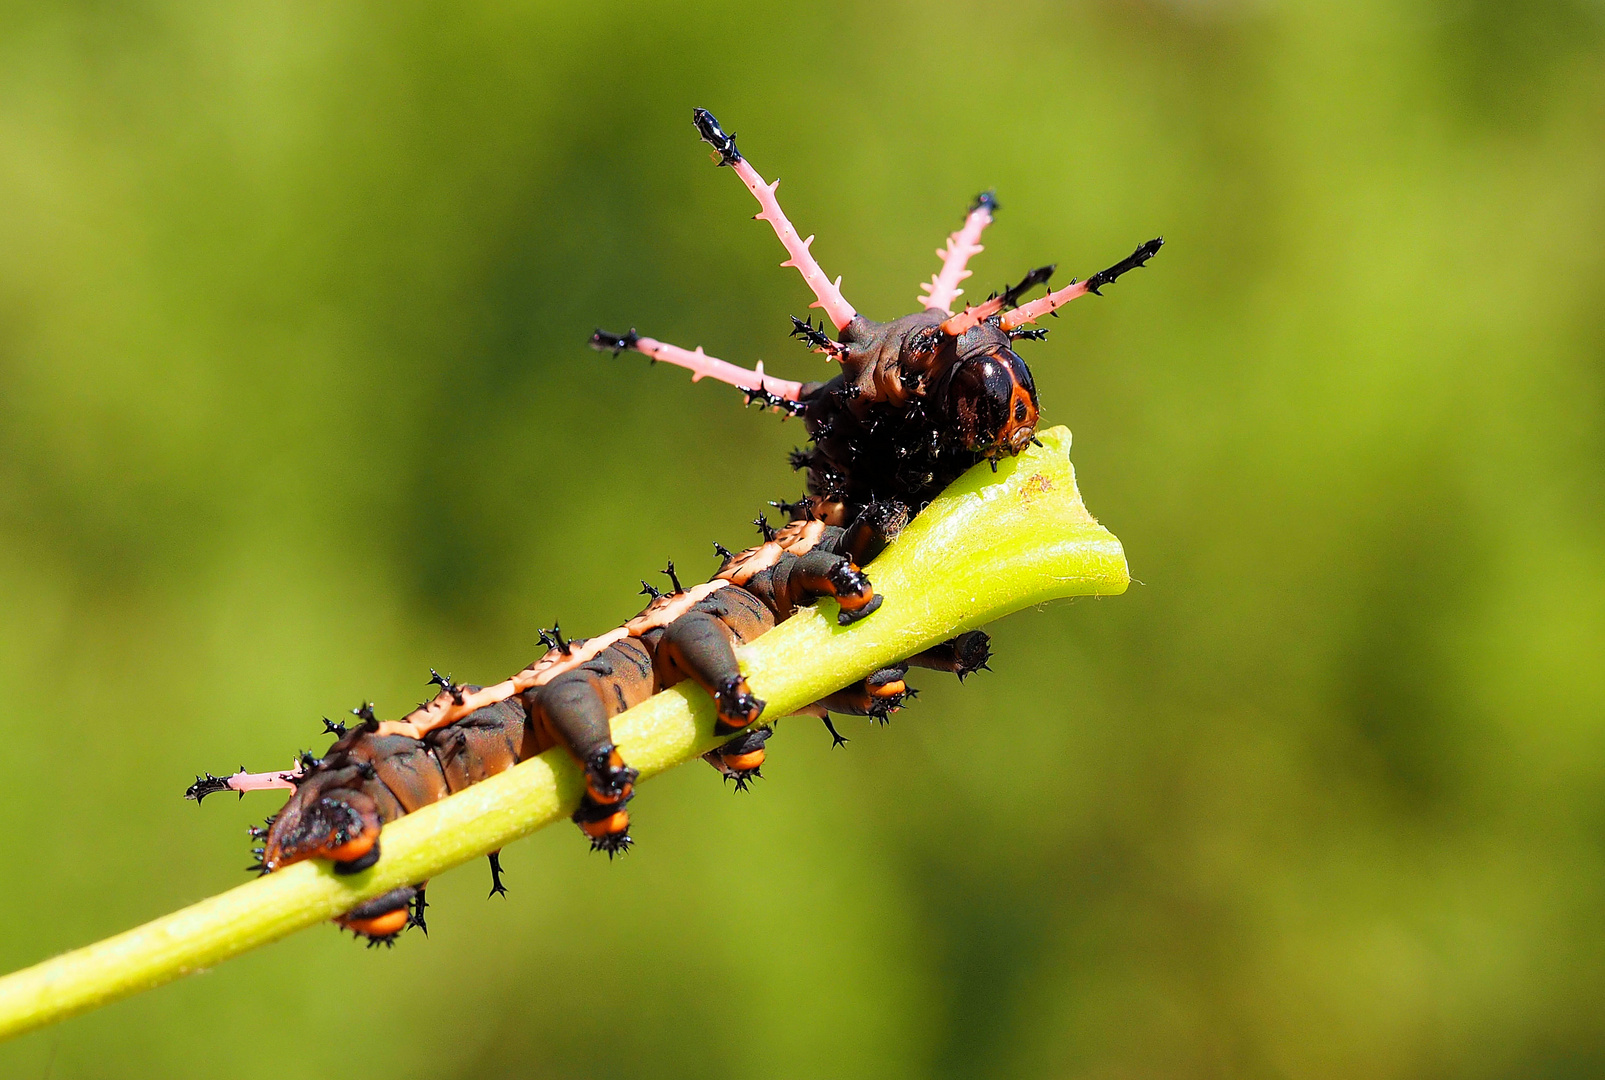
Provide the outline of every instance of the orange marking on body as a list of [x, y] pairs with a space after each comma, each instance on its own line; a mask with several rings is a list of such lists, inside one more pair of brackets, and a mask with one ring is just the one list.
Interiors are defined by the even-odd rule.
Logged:
[[633, 790], [633, 785], [625, 784], [617, 795], [608, 795], [601, 792], [588, 780], [587, 785], [587, 792], [594, 801], [601, 805], [612, 805], [630, 797]]
[[843, 595], [836, 598], [840, 607], [849, 611], [854, 611], [864, 606], [874, 599], [874, 593], [872, 589], [866, 589], [864, 593], [857, 595]]
[[804, 555], [818, 545], [826, 527], [823, 521], [809, 519], [790, 523], [776, 533], [775, 539], [736, 554], [717, 577], [736, 585], [744, 585], [759, 573], [774, 566], [785, 553]]
[[335, 847], [326, 847], [318, 853], [320, 857], [324, 857], [339, 862], [348, 862], [365, 856], [372, 849], [377, 838], [374, 831], [366, 829], [362, 833]]
[[722, 755], [722, 760], [726, 766], [737, 771], [748, 771], [760, 767], [766, 757], [763, 748], [753, 751], [737, 755]]
[[588, 836], [594, 839], [602, 838], [624, 832], [628, 829], [629, 821], [628, 813], [622, 810], [599, 821], [581, 823], [581, 829]]
[[400, 909], [367, 919], [352, 919], [342, 918], [335, 920], [343, 926], [356, 932], [375, 938], [385, 938], [393, 936], [405, 928], [410, 918], [410, 912], [404, 907]]
[[642, 613], [624, 624], [625, 636], [639, 637], [652, 630], [667, 626], [690, 610], [696, 604], [730, 584], [722, 579], [716, 579], [677, 593], [664, 595], [653, 600]]
[[876, 687], [870, 688], [871, 695], [880, 698], [893, 697], [904, 693], [907, 685], [901, 679], [893, 682], [886, 683]]

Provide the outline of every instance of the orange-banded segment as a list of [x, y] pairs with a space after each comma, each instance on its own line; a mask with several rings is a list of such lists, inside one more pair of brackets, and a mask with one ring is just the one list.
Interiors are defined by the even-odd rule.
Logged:
[[776, 565], [784, 554], [802, 555], [815, 548], [824, 534], [826, 526], [821, 520], [800, 520], [788, 524], [776, 532], [773, 539], [733, 556], [719, 571], [717, 579], [743, 586], [759, 573]]
[[371, 944], [389, 943], [409, 925], [423, 925], [421, 914], [423, 902], [424, 884], [399, 887], [363, 902], [334, 920], [340, 926], [369, 939]]
[[742, 732], [718, 747], [704, 755], [704, 759], [727, 779], [735, 782], [737, 791], [745, 791], [751, 780], [761, 777], [760, 768], [764, 762], [766, 754], [765, 743], [772, 733], [771, 728], [761, 727]]
[[[606, 775], [588, 769], [586, 775], [586, 793], [593, 802], [601, 806], [615, 806], [628, 802], [633, 796], [633, 783], [634, 771], [627, 768], [619, 751], [615, 748], [608, 753]], [[620, 778], [624, 779], [611, 780], [607, 777]]]
[[356, 919], [348, 917], [340, 917], [335, 920], [339, 925], [371, 939], [380, 940], [392, 938], [401, 932], [409, 923], [412, 915], [404, 908], [367, 919]]
[[740, 754], [727, 754], [721, 755], [723, 763], [733, 770], [750, 772], [756, 770], [764, 761], [766, 751], [762, 748]]

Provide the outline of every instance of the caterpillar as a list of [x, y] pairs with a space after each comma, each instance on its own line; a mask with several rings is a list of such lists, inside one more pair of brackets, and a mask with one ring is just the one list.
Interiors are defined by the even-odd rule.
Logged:
[[[764, 543], [735, 555], [716, 545], [724, 560], [713, 580], [684, 589], [671, 563], [666, 571], [673, 590], [663, 593], [642, 581], [649, 603], [636, 618], [596, 638], [565, 640], [558, 628], [540, 632], [548, 652], [517, 675], [493, 686], [460, 685], [431, 671], [438, 695], [397, 721], [381, 722], [367, 703], [352, 712], [361, 720], [354, 727], [323, 721], [337, 741], [319, 758], [304, 753], [293, 770], [198, 777], [185, 794], [196, 801], [218, 792], [287, 788], [294, 792], [283, 809], [252, 832], [258, 862], [249, 868], [264, 874], [309, 858], [329, 859], [339, 873], [357, 873], [379, 860], [381, 826], [557, 745], [565, 748], [584, 769], [585, 790], [573, 819], [595, 849], [614, 855], [630, 847], [628, 806], [637, 776], [611, 740], [611, 717], [688, 678], [714, 698], [718, 734], [732, 736], [704, 758], [740, 790], [760, 773], [771, 728], [756, 723], [765, 708], [741, 675], [733, 650], [822, 596], [835, 598], [843, 625], [876, 611], [882, 600], [854, 559], [869, 561], [889, 539], [873, 517], [852, 530], [803, 521], [765, 535]], [[910, 664], [953, 672], [962, 678], [987, 663], [987, 635], [976, 630], [873, 675], [802, 710], [823, 719], [837, 743], [844, 741], [829, 720], [829, 712], [884, 718], [914, 693], [903, 680]], [[424, 927], [425, 882], [369, 900], [334, 920], [373, 944], [390, 943], [408, 926]], [[490, 855], [492, 895], [505, 894], [498, 852]]]
[[[1053, 266], [1039, 268], [978, 306], [952, 311], [983, 233], [999, 207], [990, 191], [978, 197], [941, 252], [942, 268], [923, 288], [922, 311], [880, 324], [858, 315], [820, 268], [773, 196], [779, 182], [765, 183], [711, 114], [699, 108], [692, 115], [698, 134], [750, 189], [787, 252], [838, 335], [792, 316], [792, 334], [841, 366], [834, 378], [808, 383], [771, 379], [759, 364], [750, 370], [630, 332], [622, 335], [596, 330], [589, 344], [612, 352], [635, 351], [741, 388], [749, 401], [804, 419], [812, 449], [794, 451], [791, 466], [808, 471], [805, 496], [775, 505], [791, 520], [780, 529], [757, 517], [762, 543], [738, 554], [714, 545], [723, 562], [711, 581], [684, 589], [670, 563], [667, 593], [641, 582], [650, 602], [636, 618], [596, 638], [565, 640], [557, 627], [540, 633], [548, 651], [524, 670], [494, 686], [460, 685], [431, 671], [438, 693], [398, 721], [381, 722], [368, 704], [355, 709], [357, 725], [324, 723], [337, 740], [320, 758], [304, 753], [290, 771], [198, 776], [185, 796], [279, 788], [293, 791], [285, 807], [252, 832], [260, 874], [311, 858], [329, 859], [340, 873], [356, 873], [379, 860], [382, 825], [557, 745], [583, 768], [586, 789], [572, 818], [595, 849], [616, 855], [631, 846], [629, 805], [638, 776], [612, 743], [611, 717], [688, 678], [713, 698], [722, 743], [704, 758], [740, 791], [759, 776], [771, 727], [760, 722], [765, 706], [742, 677], [733, 650], [822, 597], [834, 598], [842, 625], [869, 616], [883, 600], [862, 570], [941, 489], [980, 462], [1020, 453], [1034, 438], [1039, 403], [1030, 370], [1011, 343], [1046, 335], [1030, 323], [1146, 264], [1164, 242], [1155, 238], [1103, 271], [1025, 304], [1022, 297], [1051, 278]], [[822, 719], [836, 746], [846, 741], [831, 722], [830, 712], [885, 718], [915, 693], [904, 680], [910, 665], [966, 675], [989, 666], [990, 646], [985, 632], [972, 631], [874, 674], [799, 711]], [[407, 926], [425, 927], [425, 882], [366, 901], [334, 920], [374, 944], [390, 944]], [[492, 896], [505, 893], [498, 853], [491, 853]]]
[[979, 305], [953, 312], [971, 257], [983, 250], [979, 240], [999, 208], [992, 191], [976, 196], [961, 227], [937, 253], [943, 262], [937, 275], [922, 285], [921, 310], [880, 324], [856, 312], [811, 254], [813, 236], [802, 239], [774, 197], [780, 181], [765, 182], [709, 111], [699, 108], [692, 113], [696, 131], [714, 149], [713, 160], [736, 173], [760, 204], [756, 219], [770, 223], [789, 257], [781, 266], [797, 268], [838, 337], [793, 315], [791, 334], [841, 366], [827, 381], [801, 383], [768, 376], [760, 362], [751, 370], [636, 333], [594, 332], [590, 346], [616, 355], [629, 350], [691, 370], [695, 382], [707, 377], [742, 388], [747, 400], [804, 420], [812, 447], [792, 452], [792, 468], [807, 471], [806, 495], [798, 501], [773, 503], [793, 520], [814, 519], [841, 526], [876, 504], [886, 514], [915, 513], [974, 464], [1020, 453], [1033, 439], [1039, 414], [1037, 391], [1029, 368], [1012, 346], [1018, 340], [1041, 340], [1048, 331], [1029, 325], [1085, 294], [1101, 295], [1102, 288], [1147, 263], [1163, 246], [1163, 237], [1146, 242], [1116, 264], [1026, 304], [1023, 296], [1051, 279], [1055, 266], [1040, 267]]

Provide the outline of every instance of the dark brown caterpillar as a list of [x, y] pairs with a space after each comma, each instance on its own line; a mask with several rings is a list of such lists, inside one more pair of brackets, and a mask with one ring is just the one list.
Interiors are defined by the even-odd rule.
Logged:
[[[377, 862], [382, 825], [555, 746], [562, 746], [585, 768], [586, 790], [573, 819], [597, 849], [616, 854], [630, 845], [628, 810], [636, 777], [613, 743], [610, 718], [661, 690], [689, 678], [714, 697], [718, 732], [734, 736], [705, 758], [740, 789], [759, 774], [769, 729], [757, 725], [764, 707], [741, 675], [733, 650], [821, 596], [835, 598], [844, 625], [875, 611], [881, 599], [850, 555], [868, 560], [888, 539], [871, 521], [849, 531], [801, 521], [775, 532], [756, 548], [726, 557], [718, 575], [708, 583], [683, 590], [670, 564], [671, 593], [643, 587], [653, 598], [641, 614], [616, 630], [592, 639], [565, 641], [558, 630], [542, 631], [549, 652], [513, 678], [491, 687], [458, 685], [436, 674], [440, 694], [399, 721], [381, 723], [367, 705], [355, 711], [362, 723], [352, 728], [325, 723], [338, 739], [320, 759], [306, 754], [290, 772], [199, 777], [186, 794], [197, 801], [214, 792], [283, 787], [295, 790], [284, 809], [251, 835], [263, 841], [255, 869], [265, 873], [307, 858], [330, 858], [338, 872], [355, 873]], [[335, 921], [374, 942], [389, 942], [408, 925], [423, 926], [424, 883], [371, 899]], [[829, 722], [828, 710], [883, 718], [908, 696], [905, 664], [889, 668], [804, 710]], [[976, 632], [913, 659], [913, 663], [966, 675], [987, 660], [986, 635]], [[493, 894], [503, 892], [498, 857], [492, 854]]]
[[[554, 627], [545, 656], [512, 678], [488, 687], [460, 686], [436, 675], [441, 693], [400, 720], [381, 724], [366, 705], [354, 729], [329, 724], [338, 740], [321, 759], [307, 755], [288, 772], [198, 777], [188, 796], [280, 786], [295, 791], [285, 809], [254, 834], [263, 873], [308, 858], [330, 858], [339, 872], [358, 872], [377, 861], [382, 824], [486, 778], [552, 746], [563, 746], [584, 768], [587, 788], [573, 818], [596, 849], [617, 853], [630, 845], [628, 809], [636, 776], [611, 739], [611, 718], [658, 691], [690, 678], [713, 697], [723, 744], [706, 759], [740, 789], [759, 774], [769, 730], [758, 723], [764, 708], [741, 676], [733, 650], [820, 597], [835, 597], [843, 624], [871, 614], [881, 600], [860, 569], [938, 492], [975, 463], [1019, 453], [1034, 436], [1039, 404], [1029, 370], [1010, 343], [1045, 334], [1026, 325], [1148, 261], [1163, 241], [1150, 241], [1113, 267], [1026, 305], [1018, 301], [1053, 272], [1045, 267], [974, 309], [950, 311], [982, 232], [997, 208], [990, 194], [977, 199], [960, 231], [949, 238], [941, 271], [926, 288], [925, 311], [878, 325], [857, 314], [823, 273], [776, 203], [774, 194], [708, 112], [695, 111], [697, 130], [752, 191], [780, 239], [838, 332], [837, 339], [794, 317], [792, 332], [842, 365], [834, 379], [807, 385], [777, 380], [634, 334], [594, 334], [595, 348], [639, 351], [739, 386], [753, 400], [805, 418], [813, 449], [794, 454], [793, 466], [808, 469], [808, 496], [780, 505], [793, 521], [778, 531], [759, 518], [764, 544], [726, 559], [713, 581], [684, 590], [669, 568], [673, 592], [659, 595], [631, 622], [597, 638], [566, 642]], [[820, 717], [839, 744], [829, 711], [885, 717], [912, 693], [903, 678], [911, 664], [968, 675], [990, 659], [986, 635], [976, 630], [921, 654], [800, 710]], [[375, 942], [389, 942], [408, 925], [424, 926], [423, 883], [367, 901], [336, 921]], [[498, 855], [492, 854], [493, 893], [503, 892]]]
[[717, 164], [732, 168], [761, 204], [757, 219], [770, 222], [790, 257], [782, 266], [797, 266], [838, 335], [834, 341], [823, 328], [793, 317], [793, 334], [840, 365], [840, 373], [825, 382], [801, 383], [770, 378], [760, 364], [752, 371], [636, 334], [594, 333], [591, 346], [616, 353], [628, 349], [693, 370], [695, 380], [710, 376], [744, 389], [748, 399], [804, 419], [813, 448], [793, 452], [792, 467], [807, 470], [807, 497], [795, 503], [778, 504], [796, 520], [812, 518], [843, 526], [871, 505], [901, 506], [914, 514], [977, 462], [1017, 454], [1033, 439], [1038, 417], [1037, 393], [1029, 368], [1011, 346], [1016, 338], [1042, 339], [1047, 330], [1025, 328], [1035, 320], [1145, 264], [1163, 246], [1162, 238], [1151, 240], [1115, 265], [1028, 304], [1019, 303], [1026, 293], [1050, 279], [1054, 266], [1033, 269], [1021, 282], [958, 314], [951, 312], [970, 257], [982, 250], [979, 239], [998, 207], [990, 191], [976, 198], [961, 229], [948, 238], [941, 271], [926, 285], [922, 311], [883, 323], [872, 322], [852, 309], [809, 252], [813, 238], [801, 239], [774, 199], [778, 181], [766, 184], [709, 112], [697, 108], [693, 119], [700, 137], [714, 147]]

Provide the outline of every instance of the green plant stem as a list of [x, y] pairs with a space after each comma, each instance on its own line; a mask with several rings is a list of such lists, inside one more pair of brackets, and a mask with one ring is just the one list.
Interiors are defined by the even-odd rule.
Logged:
[[[752, 687], [768, 704], [766, 718], [776, 719], [898, 660], [1022, 608], [1065, 596], [1123, 593], [1129, 581], [1122, 546], [1084, 509], [1069, 460], [1070, 432], [1061, 427], [1039, 433], [1043, 445], [1002, 463], [995, 474], [984, 463], [962, 478], [913, 521], [894, 545], [872, 565], [872, 579], [886, 599], [876, 614], [850, 627], [837, 627], [833, 602], [804, 610], [739, 652]], [[556, 749], [384, 827], [382, 860], [372, 869], [350, 877], [337, 877], [324, 862], [302, 862], [113, 937], [0, 978], [0, 1039], [8, 1038], [197, 971], [340, 914], [359, 902], [397, 886], [423, 881], [565, 817], [578, 802], [582, 779], [570, 757]], [[646, 778], [694, 758], [716, 745], [711, 702], [684, 683], [614, 718], [612, 731], [625, 757]]]

